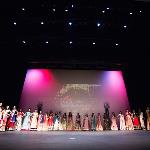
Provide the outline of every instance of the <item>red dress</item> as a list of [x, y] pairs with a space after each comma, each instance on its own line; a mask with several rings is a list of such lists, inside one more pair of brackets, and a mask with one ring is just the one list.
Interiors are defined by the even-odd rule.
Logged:
[[50, 115], [48, 121], [48, 126], [51, 127], [53, 126], [53, 116]]
[[133, 124], [135, 127], [139, 127], [140, 125], [139, 120], [137, 116], [135, 116], [133, 120]]

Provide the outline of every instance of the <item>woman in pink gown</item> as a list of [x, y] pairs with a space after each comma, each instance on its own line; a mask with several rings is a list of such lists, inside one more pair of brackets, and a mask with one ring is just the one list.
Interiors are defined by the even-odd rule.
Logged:
[[133, 125], [131, 113], [127, 110], [126, 111], [126, 115], [125, 119], [126, 123], [126, 130], [134, 130], [134, 126]]
[[116, 116], [114, 112], [112, 112], [111, 125], [111, 130], [118, 130], [117, 121], [117, 120]]
[[101, 116], [99, 112], [97, 115], [97, 122], [96, 120], [97, 124], [96, 127], [96, 131], [102, 131], [103, 129], [101, 122]]
[[88, 114], [86, 114], [83, 121], [83, 130], [88, 131], [90, 128], [90, 124], [88, 116]]

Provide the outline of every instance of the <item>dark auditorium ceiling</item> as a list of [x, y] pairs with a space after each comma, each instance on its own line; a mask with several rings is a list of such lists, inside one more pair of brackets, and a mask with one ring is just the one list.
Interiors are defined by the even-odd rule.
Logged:
[[147, 38], [149, 30], [150, 3], [138, 1], [125, 0], [118, 2], [114, 2], [106, 0], [40, 0], [36, 0], [28, 1], [24, 0], [18, 1], [17, 0], [11, 1], [6, 0], [5, 2], [1, 3], [0, 8], [1, 23], [0, 36], [1, 61], [11, 60], [12, 61], [21, 61], [58, 60], [79, 59], [102, 60], [122, 62], [140, 60], [147, 57], [148, 52], [149, 38]]

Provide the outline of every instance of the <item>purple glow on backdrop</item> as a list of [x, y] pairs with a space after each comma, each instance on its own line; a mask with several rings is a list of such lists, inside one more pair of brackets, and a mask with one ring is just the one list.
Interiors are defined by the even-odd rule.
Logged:
[[[120, 71], [109, 71], [87, 70], [64, 70], [52, 69], [54, 70], [48, 69], [29, 69], [27, 72], [22, 92], [20, 103], [20, 107], [25, 111], [30, 107], [32, 111], [36, 108], [38, 103], [43, 103], [43, 111], [50, 111], [48, 110], [67, 112], [71, 111], [76, 113], [78, 112], [82, 114], [85, 113], [97, 112], [104, 113], [104, 103], [107, 102], [109, 103], [111, 112], [113, 111], [117, 113], [121, 110], [123, 111], [127, 108], [130, 109], [128, 99], [124, 82], [122, 72]], [[93, 94], [94, 91], [94, 96]]]
[[110, 106], [112, 106], [114, 107], [111, 107], [111, 111], [114, 111], [114, 113], [117, 109], [119, 112], [119, 109], [123, 111], [125, 111], [125, 109], [130, 109], [129, 105], [128, 98], [125, 85], [123, 78], [122, 72], [120, 71], [106, 71], [104, 72], [103, 73], [102, 78], [104, 83], [105, 83], [102, 89], [102, 94], [105, 98], [107, 102], [108, 99], [109, 101]]

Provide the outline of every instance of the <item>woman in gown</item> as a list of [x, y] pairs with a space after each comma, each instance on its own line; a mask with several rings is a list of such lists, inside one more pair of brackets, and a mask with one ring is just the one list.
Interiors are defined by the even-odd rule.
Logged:
[[125, 119], [126, 123], [126, 130], [134, 130], [134, 126], [133, 125], [131, 113], [127, 110], [126, 111], [126, 115]]
[[42, 131], [43, 129], [44, 115], [43, 117], [42, 111], [40, 111], [38, 117], [37, 127], [37, 131]]
[[90, 124], [88, 116], [88, 114], [86, 114], [83, 121], [83, 130], [88, 131], [90, 128]]
[[45, 113], [43, 119], [43, 131], [48, 131], [48, 115], [49, 114]]
[[54, 121], [53, 114], [52, 112], [51, 112], [48, 119], [48, 126], [49, 130], [53, 130]]
[[60, 111], [58, 114], [58, 130], [63, 130], [61, 120], [62, 120], [62, 116]]
[[140, 124], [139, 119], [137, 114], [135, 114], [137, 113], [133, 114], [133, 121], [134, 129], [140, 129]]
[[147, 120], [146, 119], [147, 122], [147, 130], [150, 130], [150, 110], [148, 106], [146, 110]]
[[22, 119], [24, 115], [24, 114], [21, 109], [17, 112], [16, 125], [16, 130], [19, 131], [21, 130], [22, 124]]
[[67, 130], [67, 116], [65, 112], [62, 117], [62, 120], [61, 121], [63, 130]]
[[97, 124], [96, 127], [96, 131], [102, 131], [103, 129], [101, 122], [101, 116], [99, 112], [97, 115], [97, 122], [96, 120]]
[[145, 126], [144, 119], [143, 112], [140, 112], [140, 119], [141, 129], [144, 130], [145, 130]]
[[111, 125], [111, 130], [118, 130], [117, 121], [117, 120], [116, 116], [114, 112], [112, 112]]
[[57, 113], [55, 113], [54, 118], [54, 125], [53, 130], [59, 130], [59, 118]]
[[81, 130], [81, 118], [79, 113], [77, 113], [76, 117], [75, 126], [75, 130]]
[[38, 113], [36, 109], [32, 114], [31, 117], [31, 125], [30, 129], [33, 130], [37, 130], [37, 125]]
[[96, 118], [94, 113], [92, 113], [91, 118], [91, 129], [92, 131], [96, 131]]
[[8, 129], [9, 124], [8, 126], [9, 122], [8, 123], [11, 113], [11, 111], [9, 106], [6, 106], [6, 110], [4, 110], [3, 117], [3, 123], [5, 127], [5, 130], [9, 130]]
[[3, 110], [1, 105], [0, 107], [0, 131], [3, 131], [2, 127], [3, 129]]
[[118, 116], [119, 117], [120, 129], [121, 130], [126, 130], [125, 121], [124, 116], [122, 112], [121, 110]]
[[20, 130], [30, 130], [31, 118], [31, 111], [29, 107], [28, 111], [24, 114], [23, 124], [22, 125], [22, 129]]
[[68, 116], [67, 129], [68, 130], [73, 130], [74, 129], [73, 126], [73, 117], [71, 112], [69, 112]]
[[16, 122], [17, 110], [15, 105], [12, 110], [9, 118], [7, 124], [7, 130], [15, 130], [15, 127], [16, 123], [15, 125]]
[[104, 130], [110, 130], [110, 121], [107, 114], [105, 112], [103, 115], [103, 119], [104, 127], [103, 125]]

